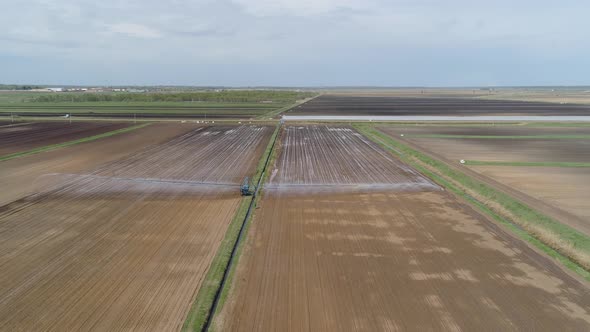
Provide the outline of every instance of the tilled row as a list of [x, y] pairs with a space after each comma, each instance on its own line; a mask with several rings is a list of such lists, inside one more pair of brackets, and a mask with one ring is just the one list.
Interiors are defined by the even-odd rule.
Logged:
[[350, 127], [339, 127], [312, 125], [308, 126], [285, 126], [281, 139], [281, 152], [267, 188], [287, 188], [291, 190], [303, 187], [315, 188], [324, 187], [334, 187], [334, 189], [364, 189], [417, 190], [430, 190], [439, 189], [436, 185], [413, 169], [403, 163]]

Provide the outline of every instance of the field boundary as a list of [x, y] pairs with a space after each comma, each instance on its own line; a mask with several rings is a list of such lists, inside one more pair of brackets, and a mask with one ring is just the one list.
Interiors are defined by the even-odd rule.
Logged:
[[242, 240], [248, 229], [252, 213], [258, 200], [258, 193], [278, 135], [281, 125], [277, 125], [261, 158], [251, 182], [257, 186], [252, 196], [243, 197], [218, 250], [212, 262], [182, 327], [182, 331], [207, 331], [210, 327], [217, 308], [223, 305], [227, 291], [226, 285], [231, 283], [233, 272], [241, 251]]
[[426, 138], [449, 139], [553, 139], [590, 139], [590, 135], [524, 135], [463, 135], [441, 134], [409, 134], [405, 137], [412, 138]]
[[276, 116], [291, 109], [304, 104], [320, 96], [322, 94], [318, 94], [318, 95], [298, 101], [296, 101], [292, 104], [283, 107], [278, 109], [275, 109], [266, 113], [257, 116], [256, 119], [274, 118]]
[[368, 124], [355, 124], [354, 127], [366, 136], [388, 150], [397, 154], [401, 159], [463, 199], [494, 220], [504, 225], [520, 238], [530, 243], [585, 279], [590, 281], [589, 261], [590, 243], [590, 238], [573, 229], [554, 220], [534, 210], [508, 195], [468, 176], [462, 172], [452, 169], [444, 163], [411, 148], [388, 135], [381, 132]]
[[137, 125], [108, 132], [75, 140], [41, 147], [30, 150], [15, 153], [2, 156], [0, 156], [0, 162], [9, 160], [30, 155], [54, 150], [74, 145], [112, 136], [119, 134], [128, 132], [145, 127], [152, 123], [145, 123], [143, 124]]
[[582, 162], [523, 162], [501, 161], [485, 161], [465, 160], [465, 165], [478, 166], [504, 166], [541, 167], [559, 167], [582, 168], [586, 168], [590, 167], [590, 163]]

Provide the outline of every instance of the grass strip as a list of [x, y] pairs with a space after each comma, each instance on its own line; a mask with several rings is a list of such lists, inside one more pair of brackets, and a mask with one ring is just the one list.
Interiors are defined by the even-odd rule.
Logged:
[[257, 119], [262, 119], [273, 118], [278, 115], [289, 110], [307, 102], [310, 101], [319, 96], [319, 94], [317, 95], [303, 100], [297, 101], [296, 102], [263, 114], [257, 117]]
[[408, 134], [407, 137], [414, 138], [425, 138], [458, 139], [590, 139], [590, 135], [504, 135], [506, 136], [498, 135], [462, 135], [440, 134]]
[[[211, 264], [183, 325], [182, 331], [202, 331], [212, 308], [217, 293], [222, 281], [232, 255], [232, 251], [237, 241], [243, 224], [245, 223], [243, 233], [244, 237], [247, 234], [250, 224], [246, 218], [248, 210], [251, 204], [254, 204], [253, 209], [255, 208], [259, 196], [244, 196], [241, 201], [237, 211], [232, 220], [217, 252]], [[271, 152], [272, 148], [280, 127], [277, 126], [257, 166], [256, 171], [251, 180], [251, 184], [256, 184], [263, 174], [267, 158]], [[235, 263], [230, 266], [227, 278], [227, 285], [231, 285], [236, 267], [244, 243], [240, 241], [234, 253]], [[218, 308], [222, 308], [227, 296], [228, 287], [224, 287], [221, 292], [218, 304]]]
[[[536, 211], [506, 194], [474, 179], [463, 173], [452, 168], [444, 163], [415, 150], [366, 124], [354, 124], [355, 128], [378, 144], [398, 155], [401, 159], [455, 194], [463, 198], [481, 211], [495, 220], [505, 225], [521, 238], [538, 248], [590, 282], [589, 263], [588, 259], [590, 252], [590, 238], [574, 229]], [[507, 218], [496, 211], [487, 204], [469, 194], [467, 189], [488, 201], [498, 203], [504, 210], [509, 212], [515, 218]]]
[[142, 128], [150, 125], [150, 123], [142, 124], [130, 127], [120, 129], [96, 135], [75, 140], [51, 145], [41, 147], [30, 150], [25, 151], [2, 156], [0, 156], [0, 162], [39, 153], [53, 150], [81, 143], [92, 141], [103, 138], [108, 137], [127, 132]]
[[590, 163], [580, 162], [523, 162], [501, 161], [483, 161], [465, 160], [465, 165], [482, 166], [526, 166], [549, 167], [562, 167], [585, 168], [590, 167]]
[[252, 199], [251, 195], [242, 198], [238, 209], [227, 230], [224, 238], [211, 264], [185, 321], [181, 331], [202, 331], [208, 316], [215, 297], [231, 254], [234, 244], [236, 240]]

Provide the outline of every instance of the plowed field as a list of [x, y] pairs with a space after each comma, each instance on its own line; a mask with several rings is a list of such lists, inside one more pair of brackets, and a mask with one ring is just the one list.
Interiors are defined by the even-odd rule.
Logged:
[[[560, 163], [590, 163], [590, 138], [567, 138], [573, 135], [590, 136], [590, 128], [584, 127], [550, 128], [508, 127], [439, 127], [435, 126], [411, 127], [393, 127], [383, 126], [378, 129], [456, 167], [460, 160], [483, 162], [504, 162], [508, 165], [462, 165], [461, 170], [508, 193], [530, 206], [586, 234], [590, 234], [590, 213], [585, 199], [589, 193], [590, 168], [558, 167]], [[420, 135], [461, 135], [459, 138], [436, 137], [426, 138]], [[536, 167], [517, 163], [539, 163]], [[470, 138], [474, 135], [484, 135], [488, 138]], [[510, 165], [511, 161], [517, 164]]]
[[359, 94], [341, 95], [331, 94], [325, 94], [287, 112], [290, 115], [370, 115], [374, 116], [409, 115], [550, 115], [575, 116], [590, 115], [590, 105], [578, 104], [566, 104], [541, 102], [498, 100], [489, 100], [469, 98], [425, 98], [421, 96], [409, 97], [375, 96], [363, 96]]
[[37, 191], [41, 190], [45, 181], [55, 173], [86, 173], [93, 170], [99, 165], [119, 159], [138, 151], [148, 146], [165, 142], [196, 127], [192, 125], [168, 124], [152, 124], [152, 125], [116, 135], [55, 150], [4, 161], [0, 163], [0, 191], [0, 206]]
[[61, 143], [86, 137], [88, 137], [131, 126], [129, 123], [74, 122], [70, 124], [66, 122], [41, 122], [15, 126], [0, 127], [0, 156], [32, 149], [43, 146]]
[[314, 186], [321, 187], [330, 187], [335, 190], [351, 187], [400, 189], [404, 190], [437, 188], [434, 184], [411, 168], [400, 162], [378, 146], [351, 128], [347, 127], [315, 126], [286, 126], [282, 133], [281, 140], [281, 151], [278, 164], [273, 170], [268, 188], [281, 187], [292, 187], [310, 188]]
[[448, 194], [439, 192], [405, 193], [389, 193], [290, 196], [284, 193], [267, 195], [252, 226], [245, 257], [240, 262], [233, 293], [222, 315], [218, 316], [219, 330], [238, 331], [311, 331], [482, 330], [504, 331], [513, 330], [586, 330], [590, 328], [590, 294], [586, 286], [570, 276], [550, 261], [486, 220]]
[[29, 331], [52, 330], [64, 331], [79, 330], [179, 330], [211, 261], [240, 200], [239, 183], [243, 177], [253, 172], [272, 130], [266, 127], [205, 127], [195, 129], [168, 142], [154, 146], [117, 161], [106, 164], [87, 175], [63, 175], [63, 181], [47, 187], [47, 191], [11, 203], [0, 210], [0, 309], [0, 330], [24, 330]]
[[[214, 323], [220, 331], [315, 331], [476, 330], [590, 330], [590, 293], [587, 283], [566, 272], [552, 260], [534, 250], [448, 193], [435, 188], [416, 190], [371, 190], [367, 192], [303, 193], [283, 187], [267, 190], [253, 221], [227, 302]], [[286, 130], [274, 180], [313, 186], [317, 183], [335, 183], [328, 174], [349, 166], [351, 177], [337, 180], [346, 183], [392, 183], [407, 181], [406, 173], [420, 179], [420, 173], [406, 171], [409, 167], [387, 155], [364, 158], [375, 152], [370, 144], [360, 145], [356, 154], [364, 155], [345, 167], [347, 152], [354, 145], [348, 140], [333, 140], [328, 149], [317, 149], [327, 137], [317, 136], [317, 132], [335, 132], [319, 127], [310, 127], [301, 144], [289, 140], [290, 130]], [[335, 156], [346, 156], [342, 159], [317, 157], [318, 151]], [[384, 178], [376, 164], [389, 164]], [[296, 170], [293, 177], [281, 177], [285, 169]]]

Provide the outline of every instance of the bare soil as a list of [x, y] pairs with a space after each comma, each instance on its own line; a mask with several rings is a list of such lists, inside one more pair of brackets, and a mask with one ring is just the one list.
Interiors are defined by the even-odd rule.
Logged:
[[391, 126], [380, 126], [379, 129], [393, 134], [418, 135], [473, 135], [496, 136], [522, 136], [545, 135], [590, 135], [590, 127], [543, 127], [521, 126], [516, 125], [506, 126], [489, 124], [484, 126], [467, 126], [463, 125], [459, 126], [425, 125]]
[[0, 330], [56, 331], [88, 330], [111, 331], [123, 330], [160, 331], [179, 330], [240, 201], [239, 182], [245, 176], [253, 173], [273, 129], [268, 127], [227, 127], [196, 128], [165, 143], [149, 147], [126, 157], [106, 164], [89, 173], [68, 178], [50, 190], [15, 201], [0, 209], [0, 299]]
[[510, 127], [416, 127], [401, 127], [383, 126], [378, 129], [398, 139], [403, 139], [412, 142], [429, 150], [434, 151], [448, 159], [458, 161], [462, 159], [469, 160], [486, 161], [539, 162], [590, 162], [590, 140], [586, 139], [505, 139], [483, 138], [422, 138], [414, 137], [410, 135], [433, 134], [464, 135], [519, 136], [542, 135], [585, 135], [590, 134], [590, 128], [536, 128], [520, 127], [516, 128]]
[[65, 122], [47, 122], [31, 123], [23, 125], [0, 127], [0, 156], [33, 149], [38, 147], [61, 143], [95, 135], [131, 126], [130, 123], [83, 122], [73, 122], [71, 123]]
[[[590, 328], [590, 291], [587, 283], [571, 275], [546, 256], [536, 251], [446, 192], [432, 188], [420, 191], [377, 189], [363, 193], [344, 190], [340, 192], [304, 193], [285, 187], [280, 190], [265, 190], [263, 199], [254, 219], [225, 305], [214, 321], [219, 331], [303, 331], [486, 330], [498, 331], [517, 330], [586, 330]], [[375, 154], [374, 146], [340, 138], [348, 131], [331, 131], [324, 127], [310, 126], [303, 129], [287, 128], [281, 142], [281, 153], [277, 161], [277, 179], [311, 188], [319, 183], [350, 182], [374, 183], [408, 181], [408, 177], [399, 174], [416, 174], [410, 179], [418, 179], [420, 175], [390, 155]], [[351, 177], [338, 178], [339, 174], [355, 174]]]
[[[407, 132], [415, 128], [379, 127], [380, 130], [455, 167], [468, 174], [511, 195], [531, 207], [586, 234], [590, 234], [590, 217], [585, 199], [588, 195], [589, 168], [505, 166], [460, 166], [459, 159], [486, 161], [531, 162], [590, 162], [590, 140], [558, 139], [553, 140], [537, 139], [443, 139], [400, 137], [401, 133]], [[585, 134], [586, 128], [521, 128], [517, 135], [545, 135], [551, 133], [567, 134], [569, 129]], [[477, 127], [456, 129], [461, 131], [477, 134]], [[428, 129], [416, 129], [415, 132], [422, 132]], [[504, 130], [496, 127], [495, 133]], [[483, 131], [490, 129], [482, 127]], [[504, 129], [508, 131], [516, 129]]]
[[556, 208], [567, 211], [581, 218], [581, 222], [564, 218], [562, 221], [586, 234], [590, 235], [590, 205], [587, 200], [590, 196], [590, 168], [566, 168], [544, 167], [518, 167], [504, 166], [500, 167], [492, 166], [473, 166], [472, 169], [482, 174], [533, 197], [548, 203]]
[[291, 190], [296, 186], [308, 188], [320, 186], [331, 186], [335, 189], [343, 188], [350, 189], [350, 185], [363, 186], [370, 188], [409, 190], [433, 189], [438, 187], [412, 168], [402, 163], [380, 147], [350, 127], [338, 126], [311, 126], [286, 126], [280, 135], [281, 143], [279, 160], [272, 172], [268, 187], [287, 187]]
[[282, 192], [266, 195], [252, 225], [244, 255], [240, 260], [228, 302], [216, 322], [219, 331], [312, 331], [475, 330], [509, 331], [514, 330], [590, 330], [590, 294], [587, 284], [571, 276], [549, 259], [533, 250], [447, 193], [436, 192], [344, 194], [295, 196]]
[[[323, 95], [288, 111], [286, 114], [299, 115], [371, 115], [375, 116], [382, 115], [559, 115], [563, 116], [590, 115], [590, 105], [521, 101], [475, 99], [471, 98], [443, 98], [437, 97], [433, 98], [417, 96], [411, 97], [366, 95], [352, 93], [347, 95], [329, 94]], [[457, 95], [457, 97], [472, 97], [465, 95]]]
[[193, 125], [169, 124], [153, 124], [147, 127], [116, 135], [59, 149], [1, 162], [0, 163], [0, 189], [0, 206], [22, 197], [40, 190], [48, 177], [52, 177], [54, 173], [83, 173], [91, 171], [99, 165], [118, 159], [138, 151], [148, 146], [165, 142], [172, 138], [195, 128]]

